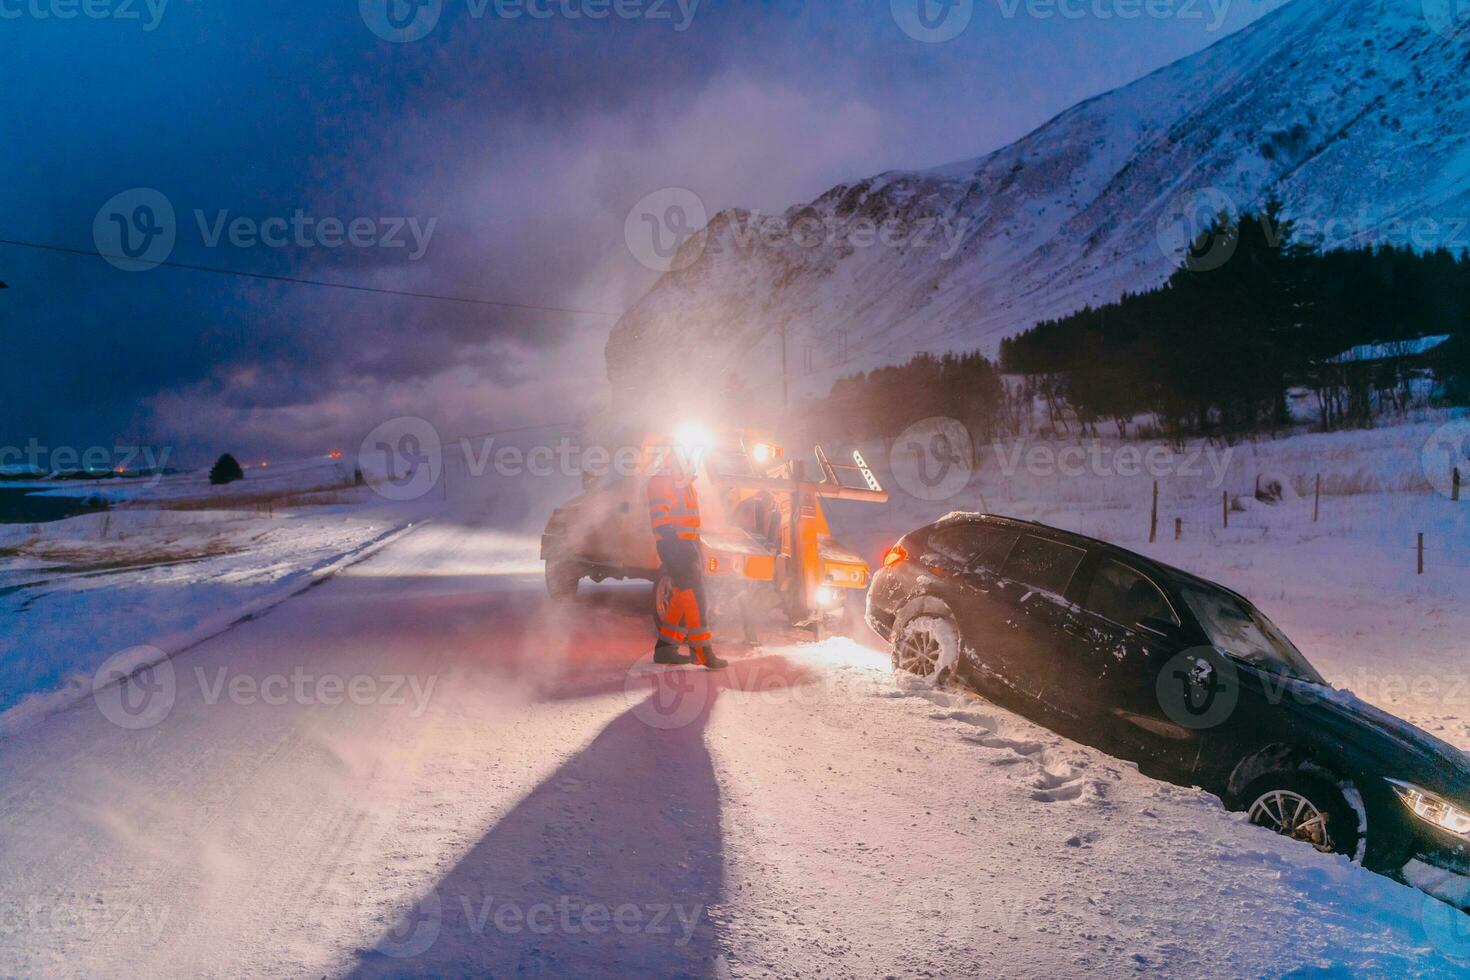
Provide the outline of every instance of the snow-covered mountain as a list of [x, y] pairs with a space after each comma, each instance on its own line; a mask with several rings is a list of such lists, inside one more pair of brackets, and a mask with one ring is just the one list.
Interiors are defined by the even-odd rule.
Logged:
[[1129, 85], [1073, 107], [1016, 143], [980, 158], [926, 171], [891, 172], [837, 187], [781, 216], [726, 210], [685, 243], [674, 266], [614, 327], [607, 346], [608, 369], [615, 391], [641, 387], [669, 351], [719, 386], [738, 374], [747, 393], [773, 383], [785, 330], [794, 392], [821, 393], [841, 374], [905, 359], [918, 350], [995, 349], [1000, 339], [1038, 321], [1159, 284], [1179, 262], [1191, 228], [1224, 205], [1237, 210], [1276, 195], [1307, 236], [1338, 243], [1376, 239], [1464, 249], [1470, 240], [1470, 31], [1457, 36], [1436, 21], [1436, 0], [1296, 0], [1234, 35]]

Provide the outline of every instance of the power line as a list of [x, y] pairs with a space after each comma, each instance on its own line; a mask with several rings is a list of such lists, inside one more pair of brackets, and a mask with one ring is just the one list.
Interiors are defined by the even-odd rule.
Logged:
[[[576, 308], [549, 306], [406, 290], [402, 290], [326, 281], [274, 274], [244, 271], [169, 261], [153, 263], [153, 265], [198, 272], [353, 291], [492, 307], [617, 319], [621, 314]], [[5, 245], [75, 255], [133, 262], [140, 260], [126, 256], [106, 254], [99, 251], [25, 241], [0, 239], [0, 245]]]

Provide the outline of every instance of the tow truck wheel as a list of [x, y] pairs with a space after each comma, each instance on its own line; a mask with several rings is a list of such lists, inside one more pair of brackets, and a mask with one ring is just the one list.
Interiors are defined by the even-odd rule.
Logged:
[[563, 560], [559, 561], [547, 561], [545, 567], [546, 584], [549, 595], [553, 601], [563, 602], [575, 599], [584, 570], [579, 563]]

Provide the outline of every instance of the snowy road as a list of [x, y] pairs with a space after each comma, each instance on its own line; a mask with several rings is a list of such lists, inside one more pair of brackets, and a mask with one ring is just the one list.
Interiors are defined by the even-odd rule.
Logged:
[[532, 538], [441, 519], [346, 572], [171, 661], [173, 687], [150, 676], [152, 700], [83, 702], [0, 743], [0, 975], [497, 975], [752, 976], [1267, 974], [1333, 969], [1375, 974], [1460, 974], [1470, 958], [1470, 933], [1415, 892], [1250, 827], [1201, 794], [1162, 785], [984, 702], [895, 681], [881, 652], [843, 638], [809, 646], [772, 634], [765, 648], [725, 647], [737, 664], [723, 674], [638, 668], [651, 642], [643, 589], [603, 587], [571, 608], [545, 602]]

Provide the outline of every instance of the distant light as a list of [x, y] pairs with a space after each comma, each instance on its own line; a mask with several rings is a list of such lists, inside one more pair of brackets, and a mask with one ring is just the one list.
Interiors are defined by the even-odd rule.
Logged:
[[328, 454], [329, 458], [334, 459], [338, 459], [342, 458], [343, 454], [342, 450], [333, 450]]
[[773, 448], [767, 444], [761, 443], [754, 446], [752, 454], [754, 460], [758, 463], [765, 463], [769, 461], [774, 454]]
[[263, 461], [259, 464], [261, 469], [262, 468], [267, 468], [269, 464], [268, 463], [267, 461]]

